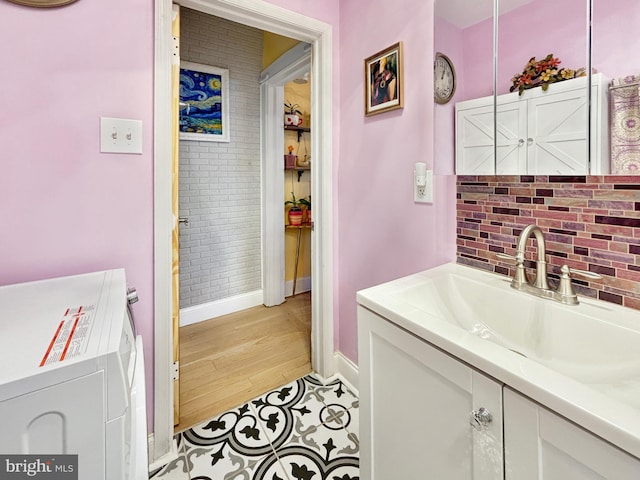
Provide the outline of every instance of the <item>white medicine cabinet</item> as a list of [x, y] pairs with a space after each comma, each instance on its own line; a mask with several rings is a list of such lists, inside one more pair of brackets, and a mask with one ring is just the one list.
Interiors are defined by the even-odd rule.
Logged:
[[[456, 103], [456, 173], [460, 175], [539, 175], [543, 174], [564, 175], [597, 175], [609, 172], [608, 135], [607, 126], [608, 110], [607, 91], [608, 81], [601, 73], [592, 76], [590, 138], [584, 126], [589, 103], [586, 86], [588, 77], [582, 77], [551, 85], [545, 92], [540, 88], [527, 90], [521, 95], [515, 92], [496, 97], [495, 147], [496, 146], [494, 163], [494, 97], [490, 96]], [[590, 150], [591, 163], [586, 154]]]

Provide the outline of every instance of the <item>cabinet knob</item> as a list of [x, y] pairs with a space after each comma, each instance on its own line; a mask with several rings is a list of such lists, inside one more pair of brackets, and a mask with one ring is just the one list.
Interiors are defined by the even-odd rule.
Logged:
[[521, 139], [518, 140], [518, 147], [522, 147], [524, 145], [525, 141], [525, 140], [521, 138]]
[[481, 431], [487, 428], [489, 424], [492, 420], [492, 415], [488, 410], [482, 407], [477, 410], [472, 411], [470, 414], [470, 423], [476, 430]]
[[532, 145], [534, 142], [533, 138], [529, 137], [527, 140], [527, 145]]

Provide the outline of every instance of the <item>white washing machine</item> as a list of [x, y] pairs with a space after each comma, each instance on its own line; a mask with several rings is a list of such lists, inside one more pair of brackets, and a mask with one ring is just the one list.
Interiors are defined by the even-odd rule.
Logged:
[[0, 287], [0, 420], [0, 453], [25, 455], [78, 454], [78, 479], [96, 480], [147, 479], [147, 449], [143, 351], [140, 337], [136, 338], [128, 304], [128, 297], [133, 300], [136, 293], [127, 291], [124, 269], [118, 269]]

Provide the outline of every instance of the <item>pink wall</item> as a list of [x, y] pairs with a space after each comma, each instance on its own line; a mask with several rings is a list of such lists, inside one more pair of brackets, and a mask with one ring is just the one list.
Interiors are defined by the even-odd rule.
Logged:
[[[5, 229], [0, 242], [0, 285], [109, 268], [125, 267], [130, 285], [137, 286], [141, 301], [134, 306], [138, 327], [144, 338], [147, 370], [150, 427], [153, 413], [153, 64], [153, 2], [149, 0], [83, 0], [58, 9], [32, 9], [0, 1], [0, 41], [5, 47], [3, 63], [14, 75], [5, 75], [0, 93], [0, 141], [5, 175], [0, 176], [0, 215]], [[455, 258], [455, 178], [444, 175], [451, 172], [451, 159], [434, 159], [432, 103], [432, 0], [404, 0], [390, 12], [381, 0], [369, 2], [365, 11], [358, 0], [311, 2], [300, 0], [270, 0], [275, 4], [332, 24], [334, 47], [334, 103], [335, 315], [337, 348], [355, 362], [357, 355], [355, 291]], [[405, 49], [405, 109], [368, 118], [363, 115], [363, 58], [401, 39]], [[99, 116], [131, 118], [143, 120], [143, 155], [99, 154]], [[413, 163], [423, 161], [436, 170], [434, 205], [415, 205], [412, 199]], [[383, 23], [386, 28], [371, 28]]]
[[338, 29], [339, 7], [339, 0], [327, 0], [320, 2], [310, 2], [307, 0], [264, 0], [270, 3], [282, 7], [286, 9], [324, 22], [333, 26], [334, 44], [334, 48], [337, 53], [339, 42]]
[[[0, 242], [0, 285], [104, 269], [124, 267], [130, 284], [138, 289], [141, 301], [134, 306], [137, 323], [145, 345], [149, 427], [153, 425], [153, 112], [154, 19], [153, 2], [149, 0], [86, 0], [58, 9], [34, 9], [0, 1], [0, 40], [5, 47], [4, 64], [17, 73], [3, 76], [4, 86], [0, 90], [0, 141], [3, 151], [5, 174], [0, 176], [0, 217], [6, 227]], [[143, 155], [99, 154], [99, 116], [131, 118], [143, 120]], [[276, 0], [272, 2], [334, 25], [334, 59], [339, 59], [338, 0], [313, 3]], [[339, 86], [336, 80], [334, 124], [339, 125]], [[333, 158], [338, 158], [338, 143], [336, 139]]]
[[[66, 7], [51, 9], [34, 9], [0, 1], [0, 42], [3, 46], [3, 72], [0, 91], [0, 140], [3, 172], [0, 176], [0, 217], [4, 226], [0, 244], [0, 285], [104, 269], [125, 267], [129, 284], [138, 290], [140, 301], [134, 308], [139, 329], [143, 333], [149, 393], [153, 392], [153, 324], [152, 136], [153, 54], [153, 9], [150, 0], [104, 0], [78, 2]], [[131, 118], [143, 120], [143, 155], [99, 154], [99, 116]]]
[[[454, 259], [455, 202], [453, 177], [437, 176], [435, 184], [436, 197], [433, 205], [413, 204], [412, 188], [414, 163], [420, 161], [439, 172], [449, 173], [452, 162], [451, 158], [433, 157], [433, 66], [430, 58], [433, 47], [433, 0], [403, 0], [390, 7], [388, 1], [370, 0], [364, 9], [362, 2], [357, 0], [340, 0], [340, 118], [342, 134], [340, 138], [340, 159], [335, 163], [337, 178], [337, 256], [338, 282], [335, 293], [339, 296], [338, 311], [338, 349], [353, 361], [357, 360], [357, 331], [355, 295], [357, 290], [415, 272]], [[368, 117], [364, 117], [364, 59], [401, 40], [404, 48], [404, 109]]]

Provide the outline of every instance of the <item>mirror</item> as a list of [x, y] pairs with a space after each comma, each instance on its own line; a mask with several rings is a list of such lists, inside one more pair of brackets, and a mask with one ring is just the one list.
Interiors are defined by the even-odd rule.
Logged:
[[611, 81], [612, 85], [608, 91], [611, 123], [610, 127], [610, 161], [612, 174], [640, 175], [640, 101], [639, 92], [640, 58], [638, 54], [640, 43], [637, 32], [640, 15], [640, 3], [636, 0], [592, 0], [592, 44], [591, 61], [593, 70]]
[[[590, 156], [588, 128], [589, 101], [588, 82], [587, 0], [498, 0], [496, 74], [496, 174], [561, 175], [587, 175], [590, 171]], [[603, 160], [598, 156], [598, 125], [594, 124], [593, 139], [597, 140], [593, 150], [593, 173], [600, 173], [598, 167]], [[607, 109], [602, 107], [597, 111], [606, 116]]]
[[[494, 0], [436, 0], [434, 6], [434, 49], [447, 55], [452, 62], [456, 72], [456, 85], [455, 94], [449, 103], [437, 106], [434, 110], [434, 148], [439, 158], [451, 159], [451, 171], [441, 172], [445, 174], [452, 174], [455, 155], [455, 103], [465, 100], [493, 95], [493, 84]], [[476, 132], [475, 144], [479, 154], [492, 164], [494, 155], [493, 127], [482, 132]], [[493, 125], [493, 117], [492, 108], [484, 114], [483, 120]]]
[[[450, 104], [435, 106], [436, 152], [453, 159], [460, 156], [460, 148], [454, 148], [459, 132], [467, 130], [465, 140], [476, 161], [474, 165], [457, 162], [457, 174], [541, 174], [572, 175], [599, 174], [640, 174], [640, 147], [632, 152], [628, 148], [629, 138], [637, 136], [640, 146], [640, 114], [618, 122], [619, 136], [627, 143], [616, 150], [614, 130], [610, 146], [609, 109], [609, 81], [617, 79], [634, 83], [640, 80], [640, 65], [634, 28], [640, 15], [640, 3], [635, 0], [569, 0], [558, 2], [552, 0], [496, 0], [496, 63], [493, 65], [493, 0], [435, 0], [435, 50], [452, 57], [458, 76], [456, 94]], [[514, 75], [522, 73], [531, 56], [542, 61], [548, 53], [561, 62], [554, 69], [589, 70], [590, 62], [588, 20], [589, 14], [593, 16], [592, 49], [593, 78], [590, 92], [588, 76], [555, 82], [542, 95], [539, 88], [509, 94]], [[465, 123], [456, 118], [455, 104], [485, 98]], [[496, 67], [496, 88], [493, 100], [493, 71]], [[532, 161], [522, 154], [531, 151]], [[543, 123], [555, 119], [556, 125]], [[494, 103], [498, 115], [493, 117]], [[494, 143], [494, 127], [498, 137]], [[528, 123], [533, 130], [526, 131]], [[588, 10], [593, 1], [593, 11]], [[609, 168], [609, 158], [614, 168]]]

